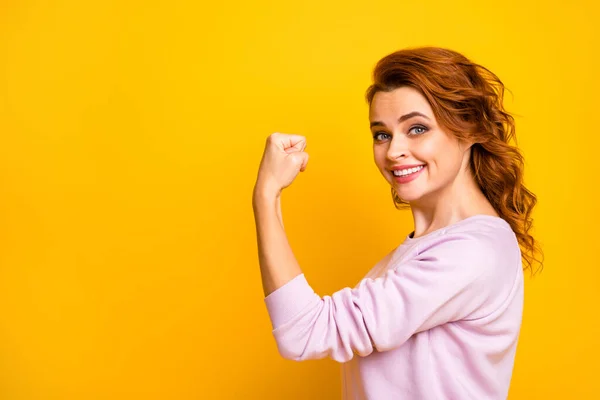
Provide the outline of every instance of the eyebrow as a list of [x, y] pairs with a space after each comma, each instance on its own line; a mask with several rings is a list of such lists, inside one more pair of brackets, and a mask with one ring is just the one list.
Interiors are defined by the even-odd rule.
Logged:
[[[414, 111], [400, 117], [398, 120], [398, 124], [408, 119], [418, 116], [424, 117], [424, 118], [428, 119], [430, 118], [420, 112]], [[377, 126], [385, 126], [384, 122], [378, 121], [373, 121], [370, 123], [370, 127]]]

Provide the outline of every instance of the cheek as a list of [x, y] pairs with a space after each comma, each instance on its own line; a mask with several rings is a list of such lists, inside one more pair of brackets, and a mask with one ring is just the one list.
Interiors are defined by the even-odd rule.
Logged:
[[415, 149], [415, 156], [428, 164], [428, 176], [435, 181], [447, 181], [457, 174], [460, 167], [461, 160], [460, 151], [456, 143], [447, 139], [438, 137], [419, 143], [418, 149]]
[[376, 146], [373, 148], [373, 152], [374, 160], [376, 164], [379, 169], [383, 168], [385, 164], [386, 153], [386, 149], [382, 146]]
[[448, 147], [445, 147], [443, 142], [437, 137], [432, 137], [428, 138], [425, 138], [414, 147], [413, 150], [414, 155], [419, 159], [429, 164], [433, 164], [435, 166], [444, 156], [444, 150], [448, 151]]
[[418, 156], [426, 162], [430, 162], [436, 165], [448, 167], [452, 162], [460, 153], [457, 143], [450, 140], [440, 135], [436, 135], [421, 142], [416, 150], [418, 152]]

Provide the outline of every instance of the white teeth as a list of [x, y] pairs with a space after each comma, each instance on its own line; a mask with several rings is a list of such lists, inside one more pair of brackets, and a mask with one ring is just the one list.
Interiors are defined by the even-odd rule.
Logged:
[[393, 173], [396, 176], [404, 176], [409, 175], [416, 172], [420, 171], [424, 166], [420, 166], [416, 167], [402, 170], [394, 170]]

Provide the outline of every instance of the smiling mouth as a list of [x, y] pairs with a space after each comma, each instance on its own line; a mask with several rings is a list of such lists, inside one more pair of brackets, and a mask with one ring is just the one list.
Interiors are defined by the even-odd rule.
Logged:
[[407, 169], [403, 170], [393, 170], [392, 173], [395, 177], [404, 177], [409, 176], [418, 172], [422, 170], [425, 166], [423, 165], [421, 166]]

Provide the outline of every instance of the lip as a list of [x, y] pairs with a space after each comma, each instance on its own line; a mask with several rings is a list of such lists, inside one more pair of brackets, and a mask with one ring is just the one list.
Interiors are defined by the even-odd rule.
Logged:
[[393, 166], [391, 169], [392, 171], [397, 170], [407, 169], [421, 166], [425, 166], [427, 164], [409, 164], [411, 165], [406, 164], [408, 165], [403, 165]]
[[426, 166], [426, 164], [418, 164], [416, 165], [406, 165], [395, 167], [392, 168], [392, 171], [396, 170], [400, 170], [410, 168], [421, 166], [423, 166], [423, 168], [417, 172], [406, 176], [396, 176], [392, 174], [393, 179], [398, 183], [403, 184], [410, 182], [414, 180], [425, 170]]

